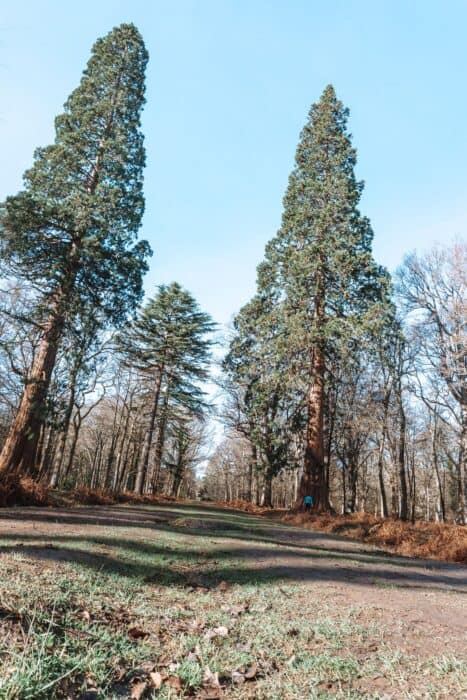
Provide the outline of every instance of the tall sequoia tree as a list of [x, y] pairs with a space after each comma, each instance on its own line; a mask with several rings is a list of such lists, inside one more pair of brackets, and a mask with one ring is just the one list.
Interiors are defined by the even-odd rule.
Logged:
[[136, 240], [144, 208], [142, 187], [145, 156], [139, 119], [144, 103], [144, 75], [148, 56], [141, 36], [133, 25], [124, 23], [97, 41], [80, 83], [64, 105], [64, 111], [55, 121], [55, 144], [36, 150], [33, 167], [24, 174], [24, 189], [4, 202], [0, 210], [0, 237], [1, 253], [9, 274], [32, 281], [39, 294], [41, 342], [25, 384], [21, 402], [0, 456], [0, 473], [34, 472], [37, 446], [50, 379], [65, 326], [84, 307], [95, 310], [104, 323], [120, 323], [140, 300], [149, 246]]
[[308, 376], [307, 419], [304, 471], [299, 490], [299, 503], [306, 494], [312, 494], [316, 510], [328, 509], [329, 503], [324, 454], [324, 407], [326, 366], [338, 351], [339, 344], [353, 342], [360, 331], [365, 333], [371, 320], [379, 315], [379, 305], [384, 301], [388, 274], [374, 262], [371, 254], [372, 230], [368, 219], [361, 215], [358, 208], [363, 186], [355, 177], [356, 154], [347, 129], [348, 111], [336, 97], [333, 87], [327, 86], [317, 104], [312, 105], [307, 123], [302, 131], [284, 200], [284, 210], [281, 228], [266, 249], [266, 261], [276, 273], [275, 285], [281, 290], [285, 316], [288, 320], [289, 344], [286, 351], [291, 361], [302, 363], [302, 371]]

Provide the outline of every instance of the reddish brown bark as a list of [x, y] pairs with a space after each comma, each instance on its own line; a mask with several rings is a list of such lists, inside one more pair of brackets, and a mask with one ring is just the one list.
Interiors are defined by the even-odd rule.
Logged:
[[46, 326], [30, 375], [27, 380], [19, 408], [0, 455], [0, 475], [13, 474], [17, 473], [34, 475], [36, 468], [36, 455], [41, 428], [44, 417], [43, 413], [48, 389], [56, 358], [63, 322], [59, 316], [52, 314]]
[[325, 365], [323, 349], [317, 345], [314, 349], [312, 363], [312, 381], [309, 392], [307, 404], [308, 418], [307, 432], [305, 452], [304, 469], [299, 489], [297, 506], [302, 507], [304, 496], [311, 495], [313, 500], [313, 510], [318, 512], [329, 509], [329, 502], [325, 463], [324, 462], [324, 379]]

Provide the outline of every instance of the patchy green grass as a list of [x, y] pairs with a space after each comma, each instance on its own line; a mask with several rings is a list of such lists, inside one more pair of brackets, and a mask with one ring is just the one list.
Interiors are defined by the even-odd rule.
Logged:
[[[199, 508], [171, 508], [172, 526], [159, 525], [158, 529], [81, 525], [66, 530], [49, 523], [38, 523], [36, 528], [0, 535], [0, 689], [1, 700], [37, 700], [59, 698], [94, 700], [118, 698], [254, 698], [266, 700], [295, 700], [299, 698], [367, 698], [463, 697], [467, 668], [455, 655], [421, 659], [394, 648], [390, 626], [366, 614], [362, 620], [361, 609], [336, 598], [331, 590], [279, 579], [271, 580], [244, 573], [242, 559], [226, 555], [232, 542], [218, 539], [233, 531], [248, 540], [249, 532], [258, 533], [257, 520], [245, 515], [220, 512], [201, 521]], [[274, 550], [274, 543], [263, 542], [261, 548]]]

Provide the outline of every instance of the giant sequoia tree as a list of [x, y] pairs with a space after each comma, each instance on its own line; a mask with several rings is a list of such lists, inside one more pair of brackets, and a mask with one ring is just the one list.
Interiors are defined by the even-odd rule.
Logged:
[[299, 501], [307, 494], [312, 494], [317, 510], [328, 508], [328, 499], [324, 452], [324, 409], [326, 365], [338, 355], [340, 345], [355, 343], [356, 336], [367, 331], [368, 326], [379, 313], [387, 285], [387, 274], [374, 261], [371, 254], [372, 230], [368, 220], [359, 213], [358, 205], [364, 184], [355, 178], [356, 155], [347, 130], [348, 111], [336, 97], [333, 87], [329, 85], [324, 91], [319, 102], [311, 107], [308, 120], [302, 132], [284, 200], [284, 210], [281, 228], [266, 248], [266, 261], [275, 274], [274, 281], [288, 326], [288, 343], [286, 352], [291, 362], [308, 376], [307, 405], [307, 421], [304, 468], [300, 488]]
[[44, 415], [47, 392], [64, 328], [85, 307], [92, 309], [102, 324], [121, 322], [139, 301], [149, 248], [145, 242], [137, 242], [136, 237], [143, 212], [142, 174], [145, 157], [140, 124], [140, 116], [144, 101], [144, 74], [148, 56], [140, 34], [133, 25], [121, 25], [96, 42], [80, 83], [65, 103], [64, 111], [56, 120], [55, 144], [36, 150], [33, 167], [24, 174], [24, 189], [4, 202], [0, 211], [0, 236], [1, 252], [9, 275], [33, 281], [39, 299], [38, 322], [41, 339], [33, 365], [27, 377], [19, 407], [0, 456], [0, 472], [34, 472], [38, 439]]

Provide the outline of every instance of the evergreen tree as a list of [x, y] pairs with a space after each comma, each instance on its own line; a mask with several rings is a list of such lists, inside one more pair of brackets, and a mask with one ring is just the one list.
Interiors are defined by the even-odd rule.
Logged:
[[292, 449], [293, 439], [300, 423], [300, 397], [289, 390], [290, 384], [284, 361], [284, 347], [287, 343], [287, 328], [279, 306], [276, 302], [273, 286], [267, 284], [269, 270], [266, 264], [262, 264], [259, 269], [259, 286], [261, 290], [252, 300], [241, 309], [234, 322], [234, 334], [223, 367], [229, 381], [241, 403], [241, 410], [244, 417], [242, 431], [250, 441], [257, 468], [261, 468], [263, 475], [262, 505], [272, 506], [272, 480], [282, 469], [295, 466], [296, 455]]
[[372, 230], [368, 219], [362, 216], [357, 208], [364, 184], [357, 181], [354, 172], [356, 157], [347, 129], [348, 111], [336, 97], [333, 87], [329, 85], [324, 91], [319, 102], [311, 107], [308, 120], [302, 132], [284, 200], [284, 210], [281, 228], [266, 249], [266, 263], [272, 272], [267, 283], [274, 287], [288, 327], [286, 352], [295, 375], [300, 367], [307, 377], [307, 422], [304, 467], [298, 502], [307, 494], [312, 495], [315, 509], [321, 510], [329, 507], [328, 489], [324, 456], [324, 408], [326, 363], [335, 360], [339, 345], [353, 344], [357, 349], [359, 336], [380, 316], [387, 286], [387, 273], [374, 262], [371, 254]]
[[154, 470], [156, 474], [160, 467], [163, 446], [170, 406], [175, 404], [195, 415], [200, 414], [205, 406], [205, 396], [199, 384], [208, 377], [208, 367], [212, 342], [209, 337], [215, 326], [207, 313], [202, 312], [193, 297], [176, 282], [166, 286], [161, 284], [155, 297], [147, 302], [136, 321], [120, 339], [120, 348], [126, 364], [138, 370], [149, 389], [151, 407], [143, 449], [138, 465], [134, 487], [135, 492], [141, 493], [148, 478], [148, 467], [157, 419], [159, 423]]
[[104, 323], [120, 323], [139, 301], [149, 248], [145, 242], [135, 242], [144, 209], [142, 187], [145, 155], [140, 127], [140, 116], [144, 101], [144, 74], [148, 56], [139, 32], [133, 25], [121, 25], [96, 42], [78, 88], [69, 97], [55, 123], [56, 135], [55, 144], [36, 150], [33, 167], [24, 174], [24, 189], [4, 202], [0, 211], [0, 246], [9, 275], [32, 280], [39, 295], [41, 342], [26, 383], [17, 415], [11, 427], [0, 457], [0, 472], [33, 471], [39, 434], [49, 385], [64, 327], [84, 307], [94, 310]]

